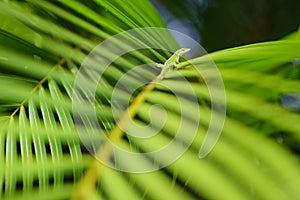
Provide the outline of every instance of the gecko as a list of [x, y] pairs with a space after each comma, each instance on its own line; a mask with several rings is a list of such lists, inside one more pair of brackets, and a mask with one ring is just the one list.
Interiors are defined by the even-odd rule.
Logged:
[[162, 80], [165, 75], [167, 71], [176, 69], [178, 68], [177, 66], [179, 62], [180, 57], [185, 53], [191, 50], [189, 49], [191, 48], [182, 48], [178, 50], [174, 52], [174, 53], [170, 58], [166, 60], [164, 64], [158, 63], [156, 63], [156, 66], [162, 69], [161, 70], [160, 74], [155, 78], [155, 82], [156, 81]]

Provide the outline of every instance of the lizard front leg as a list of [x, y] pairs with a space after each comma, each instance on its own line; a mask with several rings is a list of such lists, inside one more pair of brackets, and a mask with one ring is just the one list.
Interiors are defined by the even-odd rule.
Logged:
[[155, 63], [155, 64], [158, 68], [162, 68], [166, 65], [159, 63]]

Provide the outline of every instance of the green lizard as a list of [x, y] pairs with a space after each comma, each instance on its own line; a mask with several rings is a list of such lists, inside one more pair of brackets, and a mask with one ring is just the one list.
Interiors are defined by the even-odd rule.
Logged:
[[176, 69], [179, 62], [180, 57], [185, 53], [191, 50], [189, 49], [191, 48], [182, 48], [178, 50], [170, 57], [170, 58], [166, 60], [164, 64], [156, 63], [157, 67], [162, 68], [162, 69], [159, 75], [156, 77], [155, 81], [157, 81], [162, 80], [165, 75], [167, 71]]

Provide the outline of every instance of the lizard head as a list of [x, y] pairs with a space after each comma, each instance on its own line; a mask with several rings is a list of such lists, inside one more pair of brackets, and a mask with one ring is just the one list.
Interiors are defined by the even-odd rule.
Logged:
[[186, 53], [187, 52], [191, 50], [190, 48], [181, 48], [178, 50], [173, 54], [177, 54], [178, 56], [182, 56], [181, 55]]

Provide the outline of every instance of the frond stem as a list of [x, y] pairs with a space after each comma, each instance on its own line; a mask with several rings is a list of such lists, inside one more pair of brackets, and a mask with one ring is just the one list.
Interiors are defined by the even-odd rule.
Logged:
[[[145, 87], [138, 96], [134, 99], [132, 103], [123, 113], [119, 120], [114, 127], [110, 132], [108, 138], [111, 142], [107, 142], [100, 147], [97, 152], [95, 157], [97, 158], [97, 155], [99, 155], [106, 160], [110, 160], [109, 159], [113, 152], [111, 143], [115, 144], [121, 140], [124, 135], [124, 132], [121, 127], [125, 128], [131, 118], [134, 118], [137, 113], [139, 108], [146, 100], [149, 93], [155, 89], [157, 83], [165, 77], [161, 75], [154, 77], [152, 81], [147, 85]], [[105, 164], [104, 164], [96, 159], [94, 159], [89, 167], [78, 184], [75, 193], [71, 199], [75, 200], [80, 199], [85, 199], [94, 191], [100, 176], [105, 168]]]

